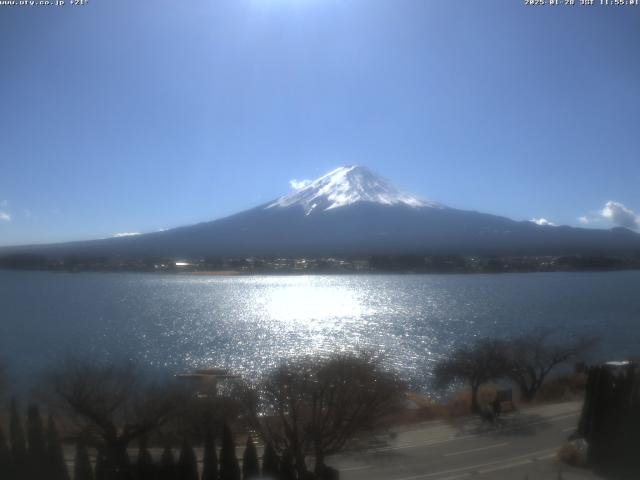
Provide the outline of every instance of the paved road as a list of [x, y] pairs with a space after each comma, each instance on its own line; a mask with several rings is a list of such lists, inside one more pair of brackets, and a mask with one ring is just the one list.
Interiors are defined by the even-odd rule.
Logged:
[[506, 415], [495, 425], [489, 425], [476, 419], [466, 419], [451, 423], [437, 421], [420, 424], [415, 428], [397, 432], [394, 438], [359, 452], [355, 452], [332, 459], [332, 465], [341, 471], [341, 480], [454, 480], [472, 477], [476, 479], [508, 480], [521, 479], [533, 480], [552, 479], [594, 479], [599, 478], [585, 470], [573, 469], [555, 461], [558, 448], [566, 442], [567, 438], [576, 428], [581, 406], [578, 402], [563, 403], [530, 408], [514, 414]]

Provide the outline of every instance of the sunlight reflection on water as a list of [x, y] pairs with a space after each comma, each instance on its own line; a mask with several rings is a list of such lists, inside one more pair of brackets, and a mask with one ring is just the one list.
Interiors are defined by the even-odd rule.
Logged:
[[[150, 325], [141, 319], [135, 323], [135, 337], [141, 340], [144, 347], [139, 353], [150, 363], [186, 363], [193, 366], [222, 364], [253, 376], [276, 365], [286, 358], [304, 355], [327, 354], [337, 351], [369, 352], [381, 357], [388, 364], [408, 372], [416, 359], [431, 356], [431, 345], [436, 340], [425, 318], [424, 308], [436, 314], [440, 309], [436, 293], [426, 295], [424, 304], [415, 302], [416, 292], [408, 291], [404, 277], [397, 277], [395, 283], [390, 276], [383, 280], [384, 288], [380, 288], [383, 277], [347, 276], [274, 276], [234, 278], [170, 277], [157, 278], [152, 293], [172, 291], [170, 306], [166, 297], [157, 300], [155, 313], [145, 313], [154, 319], [161, 332], [161, 341], [165, 346], [159, 348], [157, 335], [146, 335]], [[420, 336], [413, 331], [417, 319], [421, 319]], [[423, 292], [428, 285], [422, 281], [419, 287]]]
[[36, 370], [73, 351], [111, 359], [137, 358], [152, 366], [167, 366], [174, 370], [198, 366], [221, 365], [254, 377], [288, 358], [307, 354], [327, 354], [334, 351], [371, 351], [420, 387], [427, 383], [433, 360], [450, 351], [452, 345], [483, 335], [509, 335], [539, 325], [564, 328], [572, 332], [601, 334], [606, 338], [601, 347], [618, 355], [634, 351], [640, 339], [640, 326], [636, 322], [640, 309], [640, 272], [577, 274], [472, 275], [383, 275], [218, 277], [121, 274], [57, 274], [42, 272], [0, 272], [0, 303], [4, 319], [0, 324], [0, 352], [20, 368]]

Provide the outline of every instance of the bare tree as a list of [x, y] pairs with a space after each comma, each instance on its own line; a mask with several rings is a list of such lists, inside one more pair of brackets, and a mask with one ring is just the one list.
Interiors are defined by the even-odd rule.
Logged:
[[580, 338], [559, 343], [551, 341], [552, 330], [537, 330], [511, 339], [508, 343], [507, 355], [508, 359], [508, 370], [507, 374], [519, 388], [522, 400], [529, 401], [533, 400], [538, 391], [551, 371], [572, 359], [577, 359], [595, 346], [597, 340], [593, 338]]
[[506, 375], [507, 369], [506, 343], [498, 339], [480, 339], [473, 344], [459, 347], [448, 357], [442, 359], [436, 363], [434, 370], [436, 385], [443, 388], [457, 381], [463, 381], [468, 383], [471, 389], [471, 413], [479, 413], [480, 409], [477, 396], [481, 385]]
[[180, 408], [181, 402], [177, 391], [165, 385], [153, 384], [145, 380], [131, 364], [113, 365], [106, 365], [89, 362], [69, 360], [56, 370], [49, 373], [48, 380], [54, 396], [60, 401], [60, 405], [83, 427], [91, 430], [98, 436], [105, 455], [105, 465], [115, 479], [129, 468], [129, 464], [126, 449], [130, 442], [157, 429], [167, 422]]
[[307, 359], [281, 367], [270, 374], [257, 390], [250, 392], [251, 403], [248, 416], [252, 425], [268, 443], [281, 452], [291, 454], [299, 479], [307, 475], [306, 455], [314, 455], [316, 474], [320, 474], [326, 469], [325, 460], [327, 456], [338, 453], [359, 434], [376, 428], [382, 419], [396, 407], [402, 397], [402, 385], [395, 376], [382, 370], [377, 363], [365, 357], [347, 356], [336, 356], [325, 360]]

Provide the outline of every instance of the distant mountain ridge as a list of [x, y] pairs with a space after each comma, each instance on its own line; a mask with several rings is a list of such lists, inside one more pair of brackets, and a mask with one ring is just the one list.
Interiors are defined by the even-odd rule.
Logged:
[[452, 208], [405, 193], [365, 167], [349, 166], [339, 168], [278, 199], [228, 217], [204, 223], [134, 236], [46, 245], [0, 248], [0, 256], [16, 253], [32, 253], [56, 258], [72, 255], [83, 257], [115, 257], [128, 259], [149, 257], [194, 258], [229, 256], [293, 257], [298, 256], [362, 256], [384, 254], [522, 255], [628, 254], [640, 252], [640, 235], [624, 228], [601, 230], [535, 224], [529, 221], [521, 222], [498, 216]]

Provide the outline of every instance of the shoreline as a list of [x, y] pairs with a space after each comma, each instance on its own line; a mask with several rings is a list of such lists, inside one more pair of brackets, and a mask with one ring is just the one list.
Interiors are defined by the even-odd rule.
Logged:
[[83, 273], [129, 273], [155, 275], [236, 277], [243, 276], [249, 277], [254, 276], [311, 276], [376, 275], [380, 276], [389, 275], [436, 275], [440, 276], [463, 275], [492, 275], [558, 273], [601, 273], [624, 272], [640, 272], [640, 267], [616, 268], [605, 269], [601, 268], [585, 269], [512, 270], [492, 271], [477, 270], [469, 271], [442, 271], [390, 270], [304, 270], [300, 271], [284, 270], [267, 270], [263, 271], [253, 270], [248, 271], [236, 270], [154, 270], [132, 269], [88, 269], [40, 268], [14, 268], [0, 267], [0, 272], [42, 272], [78, 274]]

